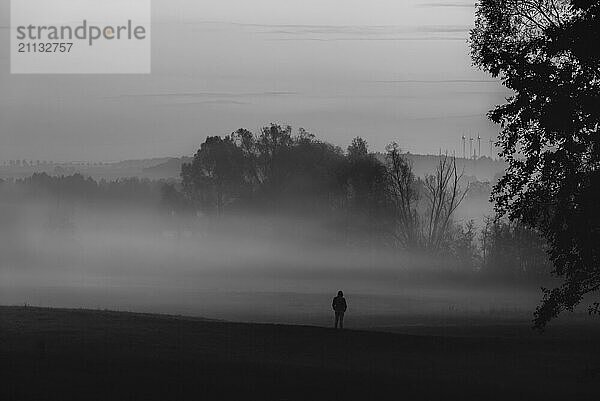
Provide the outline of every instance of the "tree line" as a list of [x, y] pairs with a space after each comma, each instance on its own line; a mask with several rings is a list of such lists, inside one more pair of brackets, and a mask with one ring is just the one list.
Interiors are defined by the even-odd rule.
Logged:
[[50, 199], [54, 201], [76, 202], [89, 204], [103, 202], [129, 203], [138, 205], [145, 204], [151, 205], [159, 203], [163, 182], [135, 177], [125, 178], [109, 181], [102, 179], [98, 181], [78, 173], [70, 175], [51, 175], [44, 173], [35, 173], [28, 177], [10, 180], [0, 180], [0, 191], [1, 199], [7, 201], [41, 200], [45, 201]]
[[516, 221], [490, 217], [478, 226], [472, 221], [458, 221], [455, 211], [468, 196], [480, 200], [489, 195], [489, 183], [469, 182], [457, 168], [454, 157], [439, 154], [437, 166], [423, 177], [416, 176], [408, 159], [395, 142], [387, 146], [384, 154], [371, 152], [366, 141], [360, 137], [354, 138], [346, 150], [323, 141], [303, 129], [294, 132], [291, 127], [273, 124], [263, 128], [257, 135], [243, 128], [229, 135], [207, 137], [190, 162], [182, 165], [180, 179], [169, 181], [134, 178], [124, 178], [113, 181], [97, 180], [80, 174], [53, 176], [43, 173], [36, 173], [29, 177], [0, 183], [0, 201], [47, 200], [54, 202], [77, 202], [87, 205], [114, 204], [159, 207], [163, 214], [178, 221], [199, 222], [249, 214], [274, 217], [295, 217], [297, 222], [316, 221], [326, 233], [323, 245], [338, 245], [373, 250], [386, 248], [424, 256], [440, 270], [481, 273], [485, 276], [514, 280], [535, 279], [547, 276], [550, 269], [546, 253], [546, 245], [537, 232]]
[[[435, 169], [423, 177], [416, 176], [409, 161], [395, 142], [387, 146], [384, 155], [370, 152], [366, 141], [360, 137], [354, 138], [346, 150], [322, 141], [302, 128], [294, 132], [291, 127], [271, 124], [255, 134], [245, 129], [238, 130], [229, 135], [207, 137], [190, 162], [182, 165], [180, 182], [164, 184], [162, 191], [163, 203], [175, 212], [217, 217], [242, 213], [294, 216], [317, 219], [330, 229], [329, 240], [350, 246], [387, 247], [424, 254], [440, 261], [440, 265], [464, 271], [485, 271], [492, 275], [516, 278], [544, 276], [549, 271], [543, 242], [535, 232], [521, 224], [488, 217], [485, 226], [478, 228], [472, 221], [460, 222], [455, 217], [455, 212], [467, 195], [471, 186], [457, 167], [455, 157], [442, 154]], [[474, 192], [481, 191], [481, 182], [473, 185]]]

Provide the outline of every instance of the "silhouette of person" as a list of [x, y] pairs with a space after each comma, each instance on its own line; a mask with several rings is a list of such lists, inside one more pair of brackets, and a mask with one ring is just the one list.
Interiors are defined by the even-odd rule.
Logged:
[[335, 321], [334, 328], [337, 329], [339, 324], [339, 329], [343, 329], [344, 314], [347, 309], [347, 304], [342, 291], [338, 291], [337, 297], [333, 298], [332, 307], [335, 313]]

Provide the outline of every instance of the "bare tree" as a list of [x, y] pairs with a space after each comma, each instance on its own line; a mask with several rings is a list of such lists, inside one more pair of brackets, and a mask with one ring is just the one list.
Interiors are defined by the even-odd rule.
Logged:
[[441, 156], [437, 167], [434, 173], [425, 177], [424, 184], [424, 196], [427, 202], [427, 211], [424, 229], [425, 247], [432, 249], [439, 249], [447, 235], [452, 215], [464, 199], [467, 192], [468, 188], [463, 189], [460, 184], [463, 173], [458, 174], [455, 157], [450, 157], [446, 154]]
[[421, 233], [417, 208], [419, 197], [417, 181], [412, 171], [412, 167], [408, 161], [401, 155], [399, 147], [397, 143], [392, 143], [386, 147], [387, 175], [387, 194], [392, 208], [394, 220], [392, 235], [399, 244], [404, 247], [413, 248], [419, 246], [421, 239]]

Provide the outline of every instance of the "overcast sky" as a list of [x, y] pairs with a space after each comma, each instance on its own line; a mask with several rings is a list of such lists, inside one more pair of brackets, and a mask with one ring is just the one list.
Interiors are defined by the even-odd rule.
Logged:
[[397, 141], [403, 149], [419, 153], [437, 153], [440, 148], [463, 153], [459, 136], [480, 133], [485, 142], [499, 130], [486, 120], [484, 113], [509, 95], [504, 88], [471, 66], [466, 39], [473, 20], [474, 8], [469, 2], [412, 0], [153, 0], [152, 53], [152, 75], [68, 75], [10, 75], [8, 36], [8, 0], [0, 0], [0, 32], [2, 43], [0, 58], [0, 159], [84, 160], [103, 161], [193, 154], [207, 135], [226, 134], [242, 127], [254, 130], [273, 121], [305, 128], [332, 143], [346, 147], [354, 136], [364, 136], [374, 150], [382, 150], [388, 142]]

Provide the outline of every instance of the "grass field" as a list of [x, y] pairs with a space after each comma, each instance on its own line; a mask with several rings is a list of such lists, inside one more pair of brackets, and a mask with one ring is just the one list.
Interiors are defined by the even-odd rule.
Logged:
[[359, 331], [338, 331], [317, 327], [234, 323], [173, 316], [84, 310], [47, 309], [27, 307], [0, 307], [0, 342], [1, 400], [218, 400], [352, 400], [357, 399], [442, 400], [597, 400], [600, 396], [598, 369], [600, 365], [600, 343], [593, 338], [581, 339], [534, 337], [525, 339], [482, 337], [452, 337]]

